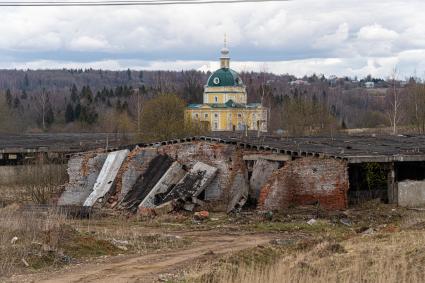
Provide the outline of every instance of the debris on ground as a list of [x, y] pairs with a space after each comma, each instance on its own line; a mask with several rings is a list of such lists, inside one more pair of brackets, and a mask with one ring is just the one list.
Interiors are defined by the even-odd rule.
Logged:
[[308, 221], [307, 222], [308, 225], [313, 225], [317, 223], [317, 220], [315, 219], [311, 219]]
[[201, 220], [199, 221], [205, 220], [209, 218], [209, 212], [207, 211], [201, 211], [199, 212], [195, 212], [194, 215], [194, 219], [197, 220]]
[[14, 236], [11, 240], [11, 244], [14, 245], [16, 245], [14, 244], [18, 241], [18, 237]]

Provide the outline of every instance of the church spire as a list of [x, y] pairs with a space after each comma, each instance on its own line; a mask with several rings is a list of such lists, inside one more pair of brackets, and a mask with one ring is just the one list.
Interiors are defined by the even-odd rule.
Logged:
[[227, 47], [227, 36], [225, 33], [224, 38], [224, 46], [221, 50], [220, 65], [221, 68], [227, 68], [227, 70], [230, 66], [230, 63], [229, 50]]

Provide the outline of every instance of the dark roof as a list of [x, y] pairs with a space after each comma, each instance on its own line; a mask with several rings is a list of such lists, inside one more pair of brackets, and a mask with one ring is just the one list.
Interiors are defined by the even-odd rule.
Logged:
[[209, 78], [206, 84], [210, 87], [216, 87], [235, 86], [241, 86], [244, 84], [243, 83], [237, 72], [229, 68], [221, 68], [214, 72]]
[[410, 161], [425, 161], [425, 135], [411, 136], [392, 136], [388, 135], [370, 136], [356, 136], [340, 135], [332, 137], [299, 137], [289, 138], [273, 136], [265, 136], [258, 138], [253, 134], [247, 137], [240, 134], [236, 134], [224, 132], [215, 132], [212, 138], [219, 138], [226, 142], [235, 142], [249, 148], [264, 150], [268, 150], [298, 156], [324, 156], [348, 160], [350, 163], [373, 162]]
[[0, 153], [20, 153], [43, 152], [74, 152], [90, 150], [101, 148], [105, 148], [107, 143], [109, 148], [115, 148], [124, 144], [125, 141], [121, 140], [120, 137], [114, 134], [96, 133], [43, 133], [39, 134], [0, 134]]

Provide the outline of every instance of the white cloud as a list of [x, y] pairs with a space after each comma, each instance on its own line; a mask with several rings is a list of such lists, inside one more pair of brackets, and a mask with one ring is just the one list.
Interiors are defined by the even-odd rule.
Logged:
[[374, 25], [365, 26], [360, 29], [358, 33], [358, 40], [379, 41], [385, 41], [394, 40], [398, 37], [398, 33], [392, 30], [387, 29], [378, 24], [374, 24]]
[[[281, 3], [256, 3], [222, 5], [182, 6], [117, 7], [5, 8], [0, 10], [0, 55], [12, 58], [0, 63], [4, 67], [11, 68], [18, 65], [41, 67], [63, 66], [67, 64], [83, 67], [92, 64], [114, 69], [138, 66], [135, 62], [150, 62], [148, 68], [168, 68], [174, 66], [204, 68], [216, 57], [223, 40], [223, 34], [227, 32], [233, 58], [245, 61], [245, 65], [254, 68], [262, 61], [275, 61], [267, 63], [277, 72], [288, 73], [329, 73], [350, 75], [359, 71], [359, 76], [368, 72], [385, 77], [391, 69], [390, 64], [400, 64], [405, 72], [425, 73], [422, 54], [425, 49], [425, 19], [422, 12], [425, 8], [425, 2], [418, 0], [405, 1], [401, 0], [380, 0], [362, 1], [361, 5], [358, 0], [300, 0]], [[93, 52], [100, 52], [94, 62], [86, 62]], [[45, 55], [55, 53], [60, 54], [53, 57]]]
[[84, 51], [89, 51], [98, 50], [98, 51], [110, 49], [111, 47], [107, 41], [105, 39], [101, 38], [95, 38], [88, 36], [81, 36], [71, 40], [69, 47], [71, 50]]

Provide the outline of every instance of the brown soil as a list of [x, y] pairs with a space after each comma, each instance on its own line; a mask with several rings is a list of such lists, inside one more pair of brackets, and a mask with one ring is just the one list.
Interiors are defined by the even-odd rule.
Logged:
[[269, 234], [247, 234], [243, 235], [237, 234], [219, 234], [212, 232], [198, 232], [197, 237], [196, 244], [186, 249], [145, 255], [129, 256], [120, 256], [112, 257], [104, 262], [84, 264], [77, 266], [71, 266], [67, 269], [49, 273], [18, 276], [13, 277], [10, 282], [53, 282], [57, 283], [64, 282], [111, 282], [115, 283], [124, 282], [152, 282], [157, 281], [159, 276], [166, 273], [177, 273], [183, 269], [189, 267], [191, 263], [216, 255], [220, 256], [224, 254], [254, 247], [268, 243], [274, 237]]

